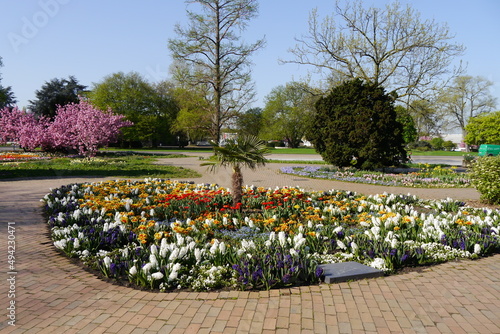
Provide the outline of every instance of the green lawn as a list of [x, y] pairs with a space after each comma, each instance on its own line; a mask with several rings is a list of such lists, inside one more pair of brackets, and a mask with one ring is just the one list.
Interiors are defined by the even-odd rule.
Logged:
[[130, 152], [153, 153], [170, 153], [185, 152], [200, 153], [207, 152], [211, 152], [214, 150], [210, 147], [186, 147], [178, 149], [179, 148], [137, 148], [129, 149], [131, 148], [126, 149], [110, 147], [111, 148], [101, 148], [100, 151], [103, 152]]
[[[155, 153], [187, 152], [198, 153], [206, 152], [210, 152], [213, 150], [209, 147], [183, 147], [185, 148], [177, 149], [170, 148], [166, 149], [161, 148], [159, 149], [121, 149], [111, 148], [105, 150], [118, 151], [132, 151], [148, 153], [148, 152]], [[410, 152], [412, 156], [463, 156], [467, 154], [477, 155], [477, 152], [471, 152], [467, 153], [465, 152], [443, 151], [414, 151], [414, 150]], [[302, 147], [300, 148], [270, 148], [270, 154], [317, 154], [314, 148], [308, 148]]]
[[[416, 156], [463, 156], [467, 154], [477, 155], [477, 152], [471, 152], [467, 153], [465, 152], [443, 151], [411, 151], [411, 155]], [[288, 148], [274, 148], [276, 149], [271, 149], [271, 153], [278, 154], [318, 154], [313, 148], [294, 148], [296, 149]]]
[[457, 156], [472, 155], [477, 156], [478, 152], [465, 152], [445, 151], [411, 151], [411, 155], [414, 156]]
[[308, 148], [303, 147], [299, 148], [271, 148], [270, 150], [272, 154], [317, 154], [317, 152], [312, 148]]
[[197, 172], [185, 168], [153, 164], [156, 158], [152, 156], [139, 154], [119, 156], [106, 154], [106, 157], [99, 157], [88, 159], [81, 159], [64, 157], [47, 160], [30, 161], [22, 162], [6, 162], [0, 163], [0, 179], [20, 178], [29, 177], [69, 177], [90, 176], [103, 177], [108, 176], [142, 178], [149, 177], [169, 179], [167, 178], [186, 179], [200, 176]]

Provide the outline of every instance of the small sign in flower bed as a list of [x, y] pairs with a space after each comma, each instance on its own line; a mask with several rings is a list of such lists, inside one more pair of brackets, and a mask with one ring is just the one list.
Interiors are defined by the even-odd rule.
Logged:
[[287, 174], [323, 179], [328, 179], [346, 182], [364, 183], [371, 184], [389, 186], [416, 187], [431, 188], [441, 188], [445, 187], [454, 188], [462, 188], [472, 186], [466, 173], [457, 172], [455, 167], [447, 168], [443, 168], [439, 166], [432, 168], [428, 165], [422, 165], [421, 168], [409, 170], [408, 172], [390, 173], [357, 170], [353, 168], [342, 168], [315, 166], [310, 166], [282, 167], [281, 172]]
[[454, 200], [428, 201], [412, 196], [385, 194], [366, 196], [346, 191], [306, 192], [297, 188], [268, 189], [252, 187], [245, 188], [242, 203], [233, 206], [229, 191], [214, 185], [147, 179], [143, 181], [114, 181], [70, 185], [53, 190], [42, 199], [54, 245], [68, 256], [81, 259], [89, 268], [100, 271], [104, 276], [121, 281], [127, 280], [133, 285], [154, 290], [167, 291], [177, 289], [204, 291], [216, 289], [267, 289], [298, 285], [320, 283], [323, 273], [320, 264], [354, 261], [382, 270], [388, 275], [406, 267], [432, 264], [459, 258], [476, 258], [500, 251], [500, 214], [498, 210], [467, 208]]
[[12, 152], [0, 152], [0, 162], [7, 162], [22, 161], [41, 160], [50, 159], [50, 157], [44, 156], [44, 155], [40, 153], [22, 152], [24, 153]]

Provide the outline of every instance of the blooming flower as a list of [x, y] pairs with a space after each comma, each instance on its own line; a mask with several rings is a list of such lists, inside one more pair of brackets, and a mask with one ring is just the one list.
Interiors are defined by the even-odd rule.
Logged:
[[353, 241], [352, 243], [351, 241], [351, 247], [353, 252], [355, 253], [357, 252], [359, 248], [357, 244]]
[[155, 280], [159, 280], [163, 279], [164, 276], [163, 273], [159, 272], [154, 272], [156, 273], [151, 274], [151, 277]]
[[346, 246], [342, 241], [338, 240], [337, 240], [337, 245], [340, 249], [344, 250], [348, 248]]
[[109, 269], [112, 261], [111, 262], [111, 257], [110, 259], [107, 255], [105, 258], [104, 256], [103, 262], [105, 266], [105, 267]]
[[375, 258], [370, 264], [369, 262], [369, 266], [374, 268], [377, 269], [385, 271], [387, 270], [386, 264], [384, 260], [385, 259], [379, 258]]
[[214, 186], [148, 179], [144, 182], [122, 180], [79, 185], [54, 190], [44, 197], [54, 246], [71, 256], [77, 256], [103, 270], [105, 274], [122, 279], [128, 271], [128, 279], [146, 287], [159, 287], [161, 291], [172, 290], [178, 286], [191, 288], [197, 291], [237, 286], [243, 289], [266, 289], [290, 284], [318, 282], [320, 275], [317, 264], [351, 261], [358, 261], [386, 271], [394, 271], [405, 265], [445, 261], [453, 258], [476, 257], [499, 250], [499, 217], [496, 211], [465, 209], [454, 200], [432, 201], [422, 200], [413, 196], [386, 194], [367, 196], [341, 191], [319, 192], [306, 192], [297, 188], [268, 189], [246, 186], [241, 207], [247, 206], [252, 216], [242, 217], [244, 210], [233, 213], [230, 195]]
[[137, 274], [137, 268], [134, 266], [132, 266], [129, 270], [129, 275], [133, 276]]

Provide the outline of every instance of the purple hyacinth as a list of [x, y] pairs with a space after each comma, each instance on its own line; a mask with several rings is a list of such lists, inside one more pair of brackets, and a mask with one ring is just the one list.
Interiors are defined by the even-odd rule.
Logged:
[[289, 283], [291, 280], [292, 276], [290, 274], [286, 274], [282, 277], [282, 281], [285, 283]]

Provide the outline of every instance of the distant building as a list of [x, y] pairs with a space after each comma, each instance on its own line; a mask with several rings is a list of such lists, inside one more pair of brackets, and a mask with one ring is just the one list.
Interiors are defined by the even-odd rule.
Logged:
[[443, 140], [448, 141], [450, 141], [456, 144], [458, 150], [466, 150], [466, 145], [463, 140], [463, 136], [460, 132], [459, 134], [447, 134], [442, 136]]

